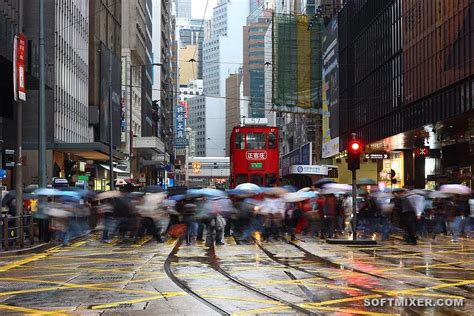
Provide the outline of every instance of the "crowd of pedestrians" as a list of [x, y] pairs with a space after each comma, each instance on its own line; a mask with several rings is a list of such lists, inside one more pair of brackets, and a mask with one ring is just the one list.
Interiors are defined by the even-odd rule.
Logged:
[[[39, 219], [43, 232], [47, 229], [56, 239], [68, 244], [72, 238], [90, 233], [91, 228], [101, 231], [101, 241], [110, 242], [113, 237], [131, 240], [137, 240], [148, 234], [153, 236], [160, 243], [165, 241], [167, 237], [182, 237], [188, 245], [204, 240], [213, 241], [218, 245], [224, 245], [224, 236], [232, 236], [243, 242], [258, 238], [269, 241], [287, 238], [294, 240], [299, 235], [316, 238], [351, 238], [353, 231], [353, 199], [350, 185], [329, 184], [316, 189], [307, 187], [299, 191], [289, 186], [283, 187], [261, 188], [248, 182], [232, 190], [201, 189], [189, 190], [179, 195], [170, 195], [160, 189], [147, 192], [124, 193], [117, 191], [109, 191], [97, 194], [53, 191], [40, 192], [35, 217]], [[356, 197], [357, 231], [359, 238], [378, 238], [382, 241], [388, 241], [391, 234], [403, 232], [407, 244], [416, 244], [419, 238], [436, 238], [440, 233], [451, 237], [456, 243], [463, 234], [469, 237], [474, 229], [474, 202], [469, 188], [458, 185], [448, 185], [438, 191], [414, 190], [396, 190], [389, 192], [359, 190]]]

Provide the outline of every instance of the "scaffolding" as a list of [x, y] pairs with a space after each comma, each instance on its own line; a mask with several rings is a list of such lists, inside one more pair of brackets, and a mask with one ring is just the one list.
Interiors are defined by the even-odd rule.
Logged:
[[273, 81], [272, 106], [273, 110], [277, 111], [293, 113], [308, 113], [321, 114], [322, 68], [321, 44], [322, 40], [323, 21], [317, 21], [308, 28], [311, 18], [305, 15], [294, 15], [274, 13], [272, 20], [273, 36], [272, 40], [273, 74]]

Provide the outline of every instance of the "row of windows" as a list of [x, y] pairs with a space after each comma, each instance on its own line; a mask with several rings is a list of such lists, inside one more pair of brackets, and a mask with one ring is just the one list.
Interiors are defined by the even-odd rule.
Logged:
[[271, 132], [267, 133], [260, 133], [254, 132], [256, 133], [236, 133], [235, 139], [234, 148], [242, 150], [245, 149], [250, 150], [269, 149], [273, 149], [277, 148], [278, 144], [277, 143], [277, 139], [275, 133]]
[[262, 27], [258, 28], [250, 28], [250, 30], [248, 31], [253, 32], [266, 32], [268, 28], [265, 28]]
[[252, 40], [264, 40], [265, 38], [265, 36], [263, 35], [253, 35], [249, 36], [249, 38], [250, 42]]
[[265, 45], [265, 43], [253, 43], [249, 45], [249, 48], [263, 48]]

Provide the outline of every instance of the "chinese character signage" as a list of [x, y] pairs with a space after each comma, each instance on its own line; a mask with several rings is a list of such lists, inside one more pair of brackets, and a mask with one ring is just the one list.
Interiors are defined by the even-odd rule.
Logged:
[[25, 69], [26, 47], [26, 37], [22, 34], [18, 34], [20, 35], [15, 36], [14, 43], [14, 60], [13, 64], [14, 68], [13, 70], [14, 78], [14, 101], [26, 101], [26, 86]]
[[176, 114], [175, 135], [175, 147], [185, 147], [188, 145], [188, 141], [186, 135], [186, 107], [182, 104], [178, 104], [176, 107]]
[[263, 151], [259, 152], [247, 152], [246, 154], [247, 160], [266, 160], [267, 158], [267, 153], [266, 151]]

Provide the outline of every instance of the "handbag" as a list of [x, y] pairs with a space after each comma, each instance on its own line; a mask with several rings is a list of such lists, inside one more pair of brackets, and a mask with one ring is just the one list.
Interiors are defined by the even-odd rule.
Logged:
[[184, 235], [186, 231], [187, 228], [185, 224], [175, 224], [171, 226], [168, 231], [168, 235], [172, 238], [178, 238]]

